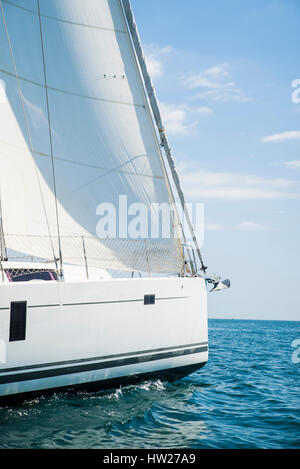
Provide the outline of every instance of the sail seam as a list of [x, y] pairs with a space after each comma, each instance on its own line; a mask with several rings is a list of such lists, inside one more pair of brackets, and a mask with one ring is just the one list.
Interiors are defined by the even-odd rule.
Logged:
[[[71, 91], [65, 90], [47, 85], [47, 89], [53, 91], [86, 99], [98, 101], [115, 104], [127, 105], [129, 106], [145, 108], [145, 104], [132, 103], [123, 101], [113, 100], [103, 98], [99, 97], [83, 95], [79, 93], [76, 93]], [[0, 73], [2, 73], [20, 80], [24, 81], [33, 85], [38, 86], [45, 89], [45, 85], [13, 73], [3, 69], [0, 69]]]
[[[154, 179], [159, 179], [163, 180], [165, 178], [162, 176], [154, 175], [152, 174], [138, 173], [124, 170], [116, 168], [108, 168], [100, 166], [95, 165], [91, 165], [81, 162], [77, 162], [53, 155], [54, 159], [65, 163], [88, 168], [101, 170], [110, 172], [114, 172], [142, 177], [146, 177]], [[22, 151], [32, 153], [32, 152], [38, 156], [44, 157], [51, 158], [51, 155], [46, 153], [40, 152], [34, 149], [30, 150], [28, 148], [17, 145], [14, 145], [1, 139], [0, 138], [0, 143], [9, 146], [16, 148]], [[143, 156], [147, 157], [147, 155], [139, 155]], [[129, 164], [128, 160], [125, 164]], [[139, 157], [134, 157], [137, 158]]]
[[[54, 17], [49, 15], [41, 14], [41, 17], [55, 21], [73, 25], [87, 28], [101, 30], [109, 32], [114, 32], [118, 33], [127, 34], [127, 32], [119, 29], [110, 28], [104, 27], [97, 25], [91, 25], [82, 23], [74, 22], [70, 20], [66, 20], [61, 18]], [[33, 10], [23, 7], [12, 2], [7, 0], [1, 0], [5, 3], [9, 5], [27, 12], [32, 14], [38, 16], [39, 14]]]

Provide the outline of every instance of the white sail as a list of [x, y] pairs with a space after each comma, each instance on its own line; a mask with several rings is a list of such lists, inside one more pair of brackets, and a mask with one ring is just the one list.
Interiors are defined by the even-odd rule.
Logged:
[[182, 265], [181, 247], [172, 226], [170, 239], [148, 241], [96, 240], [97, 208], [100, 203], [108, 202], [118, 206], [119, 195], [127, 194], [129, 204], [140, 201], [148, 207], [154, 203], [172, 203], [173, 201], [150, 111], [120, 0], [39, 0], [2, 0], [0, 18], [0, 85], [2, 89], [0, 105], [0, 184], [3, 226], [7, 248], [44, 258], [51, 258], [53, 249], [58, 257], [57, 217], [64, 258], [80, 263], [78, 251], [82, 248], [82, 236], [86, 237], [86, 252], [93, 265], [131, 270], [178, 271]]

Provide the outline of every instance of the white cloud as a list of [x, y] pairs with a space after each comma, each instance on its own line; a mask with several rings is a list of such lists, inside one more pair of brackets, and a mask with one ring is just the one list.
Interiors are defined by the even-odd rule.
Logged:
[[145, 46], [145, 55], [147, 67], [151, 77], [154, 79], [157, 79], [162, 77], [164, 73], [162, 57], [163, 56], [172, 52], [173, 48], [170, 46], [160, 47], [154, 44], [150, 44]]
[[200, 189], [195, 187], [191, 187], [186, 191], [189, 197], [200, 199], [214, 198], [219, 199], [236, 199], [240, 200], [255, 199], [262, 199], [269, 200], [285, 198], [300, 198], [300, 193], [285, 193], [281, 191], [276, 190], [264, 189], [259, 189], [239, 187], [228, 187], [214, 188]]
[[153, 56], [149, 55], [150, 56], [146, 56], [146, 62], [149, 74], [154, 79], [160, 78], [163, 74], [163, 67], [162, 62]]
[[209, 115], [213, 114], [213, 110], [207, 107], [195, 107], [184, 105], [178, 105], [180, 106], [165, 103], [161, 103], [160, 106], [163, 120], [168, 134], [173, 134], [182, 137], [189, 135], [198, 125], [198, 121], [191, 120], [190, 116], [195, 115]]
[[192, 112], [190, 113], [201, 114], [212, 115], [214, 112], [211, 108], [207, 107], [193, 107], [185, 105], [182, 107], [187, 111]]
[[191, 199], [204, 200], [208, 198], [245, 200], [248, 199], [261, 199], [270, 200], [286, 198], [300, 198], [300, 192], [295, 191], [296, 182], [288, 179], [275, 178], [271, 179], [260, 177], [255, 175], [251, 175], [228, 173], [200, 171], [202, 170], [191, 171], [183, 168], [181, 176], [187, 198]]
[[160, 107], [161, 109], [163, 120], [165, 124], [166, 128], [168, 134], [174, 134], [178, 136], [185, 136], [189, 134], [192, 128], [195, 128], [198, 124], [198, 122], [194, 122], [189, 124], [187, 121], [187, 112], [182, 108], [174, 106], [169, 104], [161, 103]]
[[198, 74], [192, 74], [184, 79], [186, 85], [189, 89], [193, 89], [203, 88], [203, 91], [193, 96], [192, 99], [208, 99], [217, 102], [226, 102], [230, 101], [247, 102], [253, 101], [253, 99], [246, 96], [242, 90], [237, 86], [235, 82], [231, 80], [229, 71], [230, 67], [228, 63], [216, 65]]
[[268, 136], [263, 137], [262, 140], [262, 141], [266, 143], [273, 142], [280, 142], [292, 140], [300, 140], [300, 131], [288, 131], [276, 134], [275, 134]]
[[235, 225], [229, 225], [225, 226], [217, 223], [205, 223], [205, 230], [208, 231], [212, 231], [231, 230], [260, 230], [264, 230], [267, 228], [263, 225], [252, 221], [245, 221], [239, 223]]
[[234, 86], [234, 83], [224, 83], [224, 79], [226, 79], [229, 75], [228, 68], [229, 70], [229, 64], [220, 64], [204, 71], [198, 74], [191, 75], [186, 79], [186, 83], [189, 88], [193, 89], [202, 87], [207, 88], [219, 88], [223, 86], [227, 87]]
[[291, 169], [300, 169], [300, 160], [296, 160], [292, 161], [284, 163], [286, 167], [287, 167]]
[[235, 87], [233, 88], [221, 88], [214, 90], [210, 90], [206, 92], [200, 93], [193, 96], [192, 99], [204, 99], [211, 100], [217, 102], [239, 102], [244, 103], [253, 101], [253, 98], [247, 97], [241, 89]]

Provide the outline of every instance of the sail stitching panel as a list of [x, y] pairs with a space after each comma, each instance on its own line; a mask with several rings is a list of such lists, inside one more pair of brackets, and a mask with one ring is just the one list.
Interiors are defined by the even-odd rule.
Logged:
[[[93, 165], [78, 161], [74, 161], [54, 155], [53, 156], [54, 159], [68, 164], [80, 166], [110, 172], [108, 173], [114, 172], [132, 175], [140, 177], [146, 177], [156, 179], [164, 179], [164, 177], [160, 175], [156, 175], [143, 173], [132, 172], [127, 170], [122, 170], [121, 167], [115, 168], [109, 168], [96, 165]], [[16, 145], [12, 145], [12, 144], [1, 139], [0, 140], [2, 144], [16, 148], [22, 151], [33, 153], [37, 155], [42, 157], [51, 158], [51, 155], [46, 153], [41, 152], [34, 149], [31, 151], [28, 150], [28, 148]], [[147, 157], [147, 155], [138, 155], [132, 159], [135, 159], [141, 157]], [[129, 163], [126, 161], [123, 166]]]
[[[145, 108], [144, 104], [125, 102], [124, 101], [112, 100], [104, 98], [94, 96], [90, 96], [84, 95], [70, 91], [50, 86], [47, 86], [47, 89], [52, 91], [61, 93], [81, 98], [86, 99], [108, 103], [114, 104], [118, 104], [136, 107]], [[13, 77], [36, 86], [43, 88], [45, 87], [45, 85], [15, 74], [3, 69], [0, 69], [0, 73], [2, 73]]]
[[[43, 14], [41, 14], [41, 17], [49, 19], [55, 21], [73, 25], [88, 28], [101, 30], [110, 32], [114, 32], [123, 34], [127, 34], [127, 32], [119, 29], [109, 28], [103, 27], [96, 25], [92, 25], [81, 23], [71, 21]], [[14, 7], [35, 15], [38, 15], [38, 13], [28, 8], [23, 7], [12, 2], [8, 0], [1, 0], [5, 3]]]
[[[74, 177], [68, 186], [64, 186], [62, 190], [60, 185], [58, 195], [60, 204], [62, 204], [62, 210], [59, 204], [59, 213], [65, 215], [64, 209], [67, 212], [65, 218], [61, 215], [60, 223], [61, 233], [65, 238], [65, 234], [72, 235], [85, 235], [88, 233], [94, 233], [95, 223], [95, 216], [94, 205], [100, 200], [108, 193], [109, 200], [118, 200], [114, 193], [119, 194], [122, 189], [129, 193], [130, 201], [142, 201], [148, 206], [153, 201], [161, 202], [165, 200], [170, 201], [167, 191], [161, 181], [151, 182], [149, 175], [143, 173], [153, 170], [154, 174], [160, 174], [159, 177], [151, 175], [152, 179], [157, 178], [163, 181], [167, 178], [165, 172], [161, 172], [161, 168], [159, 164], [160, 149], [156, 131], [153, 124], [153, 118], [151, 117], [152, 126], [149, 125], [150, 115], [152, 116], [147, 97], [145, 95], [145, 102], [140, 92], [143, 87], [142, 79], [139, 68], [134, 63], [134, 51], [129, 48], [130, 34], [124, 37], [120, 37], [111, 45], [112, 49], [116, 49], [118, 62], [126, 64], [127, 69], [133, 73], [125, 74], [128, 78], [130, 91], [133, 99], [132, 105], [133, 107], [128, 109], [129, 118], [127, 120], [127, 108], [108, 106], [101, 108], [94, 106], [76, 99], [72, 100], [71, 105], [77, 110], [82, 104], [86, 105], [86, 109], [87, 115], [95, 125], [87, 126], [87, 133], [83, 135], [93, 138], [88, 140], [88, 146], [85, 140], [74, 148], [75, 152], [70, 149], [71, 155], [68, 154], [69, 140], [72, 136], [73, 132], [71, 126], [66, 126], [67, 131], [63, 134], [65, 138], [64, 144], [58, 141], [52, 130], [54, 147], [52, 153], [48, 155], [47, 147], [49, 146], [47, 133], [41, 134], [41, 142], [47, 144], [46, 148], [36, 148], [36, 150], [41, 150], [46, 153], [40, 156], [48, 156], [56, 160], [55, 151], [62, 156], [69, 156], [70, 160], [64, 165], [56, 165], [56, 175], [60, 174], [67, 174], [67, 177], [74, 173]], [[97, 239], [93, 242], [89, 242], [90, 249], [88, 249], [89, 259], [93, 263], [98, 266], [100, 262], [106, 266], [108, 261], [112, 259], [114, 268], [121, 270], [126, 269], [144, 271], [152, 270], [154, 272], [177, 272], [181, 271], [182, 263], [182, 256], [178, 254], [173, 245], [180, 242], [171, 237], [171, 241], [165, 241], [160, 245], [157, 241], [151, 245], [147, 257], [143, 250], [143, 243], [140, 242], [140, 249], [129, 243], [124, 243], [120, 244], [117, 240], [108, 245], [101, 241], [96, 244]], [[33, 207], [33, 211], [24, 217], [23, 224], [16, 227], [12, 215], [7, 228], [7, 233], [16, 233], [16, 235], [24, 235], [24, 237], [16, 240], [12, 235], [9, 241], [8, 247], [16, 251], [33, 255], [41, 258], [50, 259], [51, 256], [45, 248], [44, 234], [45, 229], [40, 222], [37, 215], [41, 208], [39, 203], [34, 204], [34, 199], [32, 204], [27, 202], [27, 207]], [[99, 187], [93, 187], [84, 193], [79, 204], [76, 205], [72, 202], [80, 199], [81, 194], [73, 198], [68, 198], [73, 189], [84, 183], [84, 177], [88, 180], [98, 175], [102, 178], [107, 175], [100, 173], [106, 171], [116, 174], [115, 176], [111, 175], [111, 182], [107, 181]], [[37, 151], [34, 156], [43, 176], [45, 175], [45, 182], [38, 171], [42, 183], [46, 185], [41, 186], [45, 199], [48, 203], [46, 207], [52, 208], [53, 202], [52, 183], [52, 179], [46, 171], [45, 168], [49, 171], [50, 165], [37, 158]], [[97, 59], [94, 69], [94, 53], [91, 52], [89, 59], [91, 60], [91, 73], [87, 76], [84, 75], [82, 79], [84, 86], [82, 90], [82, 95], [98, 95], [98, 90], [91, 91], [89, 79], [99, 75], [99, 68]], [[64, 262], [67, 258], [74, 263], [81, 265], [81, 251], [79, 251], [77, 239], [68, 246], [63, 244]], [[53, 45], [54, 51], [57, 49], [56, 43], [50, 42], [51, 36], [51, 30], [48, 34], [45, 21], [42, 15], [40, 15], [43, 19], [42, 23], [44, 35], [44, 44], [49, 40], [45, 49], [47, 60], [47, 65], [48, 83], [51, 83], [50, 73], [51, 67], [51, 54], [48, 55], [48, 46]], [[87, 41], [87, 47], [91, 42], [93, 37], [83, 31], [79, 31], [78, 28], [74, 28], [74, 32], [69, 26], [62, 26], [66, 31], [66, 35], [70, 34], [70, 43], [78, 55], [77, 60], [83, 52], [80, 48], [75, 47], [77, 42], [73, 40], [73, 34], [77, 35], [84, 34]], [[52, 107], [52, 99], [58, 101], [62, 101], [60, 96], [53, 95], [49, 93], [51, 117], [52, 124], [55, 125], [64, 115], [66, 106], [58, 107], [57, 115]], [[98, 164], [108, 167], [103, 170], [89, 171], [83, 172], [83, 178], [80, 170], [75, 169], [76, 160], [79, 160], [84, 156], [91, 167]], [[36, 201], [40, 198], [37, 186], [32, 192], [35, 197], [27, 194], [28, 190], [21, 185], [20, 195], [25, 194], [27, 198], [24, 200], [30, 202], [34, 197]], [[33, 93], [35, 92], [39, 97], [44, 95], [44, 89], [51, 90], [47, 85], [47, 79], [45, 85], [40, 85], [44, 78], [37, 78], [38, 84], [41, 88], [40, 94], [33, 87], [28, 89]], [[108, 88], [105, 97], [114, 97], [114, 90], [118, 83], [103, 84], [104, 91]], [[14, 157], [16, 161], [20, 160], [24, 161], [24, 166], [27, 160], [31, 164], [31, 153], [23, 155], [15, 150]], [[16, 142], [20, 143], [19, 147], [25, 147], [24, 137], [21, 133], [23, 129], [18, 129], [15, 125], [17, 134]], [[149, 169], [147, 169], [142, 158], [133, 166], [133, 158], [141, 157], [144, 152], [144, 158], [149, 160]], [[28, 227], [32, 226], [32, 234], [36, 234], [40, 237], [37, 243], [35, 243], [28, 232]], [[121, 12], [118, 9], [113, 17], [114, 24], [117, 28]], [[80, 122], [74, 119], [75, 123], [74, 132], [76, 144], [80, 134], [76, 126]], [[134, 101], [143, 102], [142, 106], [143, 110], [138, 112], [134, 108]], [[52, 217], [50, 226], [52, 234], [56, 234], [55, 225], [54, 210], [53, 209], [53, 229], [52, 226]], [[29, 27], [31, 22], [37, 23], [37, 16], [32, 16], [28, 15]], [[86, 215], [82, 208], [89, 202], [91, 209]], [[39, 53], [36, 56], [41, 63], [39, 41], [37, 41]], [[100, 151], [103, 144], [103, 149], [104, 157], [100, 161]], [[15, 89], [15, 81], [11, 80], [7, 83]], [[9, 111], [13, 117], [14, 108], [10, 105]], [[56, 242], [57, 244], [56, 236], [52, 236], [55, 243], [55, 251], [57, 251]], [[9, 133], [7, 138], [4, 131], [2, 139], [4, 140], [9, 139]], [[12, 71], [9, 66], [2, 65], [2, 68]], [[87, 7], [78, 5], [79, 12]], [[105, 38], [110, 42], [110, 35], [103, 34]], [[9, 124], [12, 129], [15, 124], [12, 119]], [[113, 195], [106, 189], [113, 187]], [[14, 17], [15, 10], [10, 8], [10, 12]], [[24, 72], [24, 76], [31, 75], [30, 69], [28, 73]], [[26, 45], [25, 52], [25, 56], [29, 51]], [[19, 110], [19, 115], [14, 117], [23, 118]], [[39, 139], [36, 144], [34, 140], [35, 147], [40, 144]], [[138, 77], [141, 79], [141, 87], [139, 86]], [[28, 173], [34, 169], [32, 164]], [[64, 87], [69, 88], [69, 81]], [[78, 167], [84, 166], [85, 160]], [[67, 165], [70, 164], [70, 173], [68, 174], [69, 169]], [[109, 159], [111, 153], [113, 156], [112, 160]], [[66, 5], [72, 6], [72, 1]], [[117, 177], [116, 173], [120, 173], [122, 175]], [[5, 12], [6, 4], [3, 3]], [[21, 81], [22, 88], [24, 88], [23, 82]], [[122, 17], [125, 25], [125, 17]], [[22, 52], [22, 46], [20, 46], [20, 52]], [[110, 179], [109, 175], [104, 179]], [[126, 178], [125, 174], [131, 175]], [[142, 260], [138, 259], [141, 254]], [[64, 252], [66, 248], [68, 255]], [[120, 95], [121, 100], [124, 95]], [[125, 100], [129, 100], [125, 95]], [[30, 112], [26, 108], [26, 113]], [[112, 140], [114, 144], [109, 144]], [[34, 153], [33, 145], [31, 149]], [[71, 165], [75, 165], [73, 170]], [[31, 136], [35, 137], [34, 132]], [[29, 146], [26, 148], [28, 153]], [[5, 204], [8, 208], [9, 203]], [[14, 76], [17, 78], [17, 72]], [[33, 132], [31, 127], [29, 131]], [[52, 211], [49, 210], [49, 216]], [[145, 260], [146, 256], [147, 258], [147, 264]], [[149, 266], [149, 257], [151, 257]], [[120, 28], [123, 29], [122, 23]], [[125, 91], [128, 92], [127, 86]], [[117, 131], [120, 130], [119, 136]], [[9, 143], [13, 144], [14, 140]], [[116, 97], [118, 100], [118, 93]], [[148, 181], [145, 179], [149, 177]], [[62, 198], [67, 195], [65, 199]]]
[[32, 155], [33, 160], [40, 193], [46, 223], [52, 252], [53, 254], [53, 258], [56, 259], [51, 233], [49, 221], [47, 214], [45, 203], [42, 191], [40, 179], [36, 162], [34, 157], [32, 137], [31, 136], [30, 128], [26, 111], [22, 92], [20, 82], [18, 75], [11, 42], [3, 8], [2, 0], [0, 0], [0, 6], [4, 27], [8, 43], [11, 58], [14, 70], [17, 83], [18, 92], [20, 99], [21, 104], [26, 126], [29, 142], [30, 147], [30, 151]]

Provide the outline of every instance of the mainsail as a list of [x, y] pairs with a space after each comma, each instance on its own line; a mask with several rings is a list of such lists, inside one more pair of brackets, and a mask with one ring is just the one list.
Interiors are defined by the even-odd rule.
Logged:
[[118, 207], [119, 195], [126, 195], [130, 204], [140, 201], [152, 211], [152, 216], [159, 218], [159, 210], [155, 211], [155, 204], [174, 202], [140, 71], [132, 44], [122, 5], [121, 0], [0, 0], [0, 115], [0, 190], [5, 246], [12, 250], [47, 259], [59, 256], [60, 247], [64, 260], [80, 263], [82, 245], [91, 265], [114, 269], [165, 272], [179, 272], [183, 264], [181, 243], [176, 226], [176, 216], [172, 223], [170, 237], [153, 240], [108, 240], [96, 238], [97, 206], [104, 201]]

